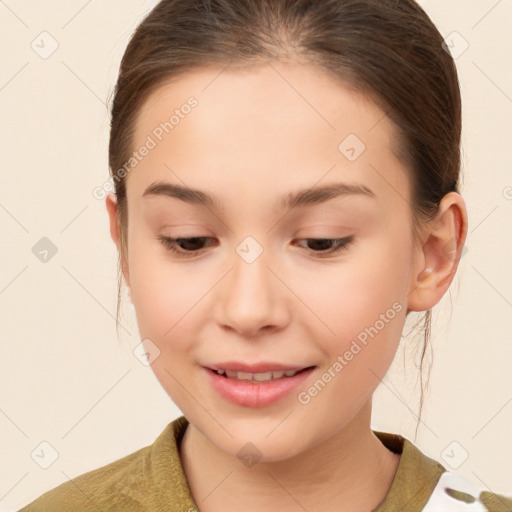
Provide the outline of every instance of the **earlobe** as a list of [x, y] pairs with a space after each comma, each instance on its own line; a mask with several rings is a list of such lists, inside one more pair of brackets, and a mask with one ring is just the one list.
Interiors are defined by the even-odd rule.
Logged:
[[467, 233], [467, 214], [463, 198], [457, 192], [450, 192], [442, 199], [437, 217], [425, 225], [423, 244], [417, 248], [417, 252], [415, 260], [417, 263], [413, 270], [408, 298], [408, 311], [425, 311], [436, 305], [447, 291], [454, 277], [462, 255]]

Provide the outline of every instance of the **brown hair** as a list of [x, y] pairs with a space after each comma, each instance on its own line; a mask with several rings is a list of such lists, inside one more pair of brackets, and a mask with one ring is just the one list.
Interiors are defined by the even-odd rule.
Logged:
[[[443, 47], [443, 38], [427, 14], [414, 0], [162, 0], [139, 24], [124, 53], [112, 103], [109, 151], [109, 167], [115, 183], [121, 239], [118, 272], [117, 326], [121, 299], [122, 266], [127, 244], [127, 221], [126, 178], [122, 173], [115, 173], [130, 159], [137, 116], [144, 102], [155, 89], [188, 70], [214, 64], [229, 64], [242, 67], [273, 60], [302, 61], [314, 65], [354, 90], [363, 92], [387, 114], [396, 129], [395, 151], [410, 171], [412, 190], [413, 235], [417, 236], [421, 223], [434, 217], [445, 194], [459, 189], [461, 121], [461, 99], [456, 67], [452, 57]], [[420, 366], [421, 394], [417, 431], [423, 404], [422, 365], [430, 337], [432, 311], [424, 314], [422, 331], [424, 336]]]

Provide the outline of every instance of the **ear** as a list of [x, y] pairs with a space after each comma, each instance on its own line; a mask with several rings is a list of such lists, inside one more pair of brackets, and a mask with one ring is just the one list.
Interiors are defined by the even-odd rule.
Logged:
[[[118, 206], [115, 194], [107, 194], [106, 199], [106, 206], [109, 217], [110, 225], [110, 231], [111, 237], [114, 242], [115, 243], [120, 257], [122, 257], [121, 244], [121, 230], [118, 215]], [[123, 276], [128, 287], [130, 287], [128, 265], [123, 256], [121, 263]]]
[[438, 213], [434, 219], [426, 224], [422, 231], [421, 240], [415, 249], [413, 270], [409, 289], [407, 314], [411, 311], [425, 311], [436, 305], [447, 291], [454, 277], [461, 258], [466, 249], [464, 245], [467, 236], [468, 222], [465, 203], [461, 195], [456, 192], [450, 192], [444, 196], [440, 204]]

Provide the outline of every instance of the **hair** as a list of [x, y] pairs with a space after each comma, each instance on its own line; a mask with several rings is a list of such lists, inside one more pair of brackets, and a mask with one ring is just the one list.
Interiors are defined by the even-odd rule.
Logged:
[[[364, 94], [386, 113], [395, 130], [394, 151], [410, 172], [413, 237], [417, 241], [422, 223], [433, 219], [438, 212], [441, 199], [451, 191], [459, 192], [461, 121], [461, 97], [456, 65], [443, 43], [443, 38], [425, 11], [413, 0], [162, 0], [142, 20], [131, 37], [121, 61], [118, 79], [113, 92], [109, 149], [109, 168], [115, 184], [120, 232], [120, 246], [118, 266], [117, 327], [121, 300], [122, 268], [127, 246], [127, 222], [126, 175], [115, 171], [122, 169], [133, 153], [133, 136], [138, 114], [152, 92], [189, 70], [219, 64], [246, 67], [273, 61], [304, 62], [318, 68], [350, 89]], [[422, 368], [431, 333], [432, 309], [423, 315], [423, 341], [420, 365], [421, 396], [416, 435], [420, 420], [424, 396]]]

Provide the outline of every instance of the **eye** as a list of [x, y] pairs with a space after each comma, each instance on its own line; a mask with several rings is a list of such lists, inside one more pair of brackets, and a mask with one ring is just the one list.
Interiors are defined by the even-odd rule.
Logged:
[[[204, 242], [213, 239], [210, 237], [199, 237], [177, 238], [175, 239], [161, 235], [158, 238], [167, 250], [175, 254], [179, 257], [192, 257], [204, 248]], [[307, 242], [313, 242], [314, 249], [309, 250], [317, 257], [327, 257], [333, 254], [346, 250], [353, 241], [354, 237], [351, 236], [339, 239], [317, 238], [311, 238], [301, 239]]]
[[338, 239], [320, 238], [307, 238], [302, 240], [307, 242], [308, 244], [312, 242], [313, 248], [315, 248], [310, 251], [317, 257], [329, 257], [330, 255], [338, 253], [344, 250], [348, 249], [349, 245], [353, 242], [354, 237], [352, 236], [342, 238]]
[[[159, 236], [159, 239], [166, 249], [175, 254], [179, 257], [189, 257], [194, 256], [194, 253], [198, 253], [203, 247], [201, 247], [204, 241], [211, 239], [211, 237], [200, 237], [178, 238], [174, 239], [169, 237]], [[185, 245], [185, 249], [177, 248], [181, 246], [181, 245]]]

